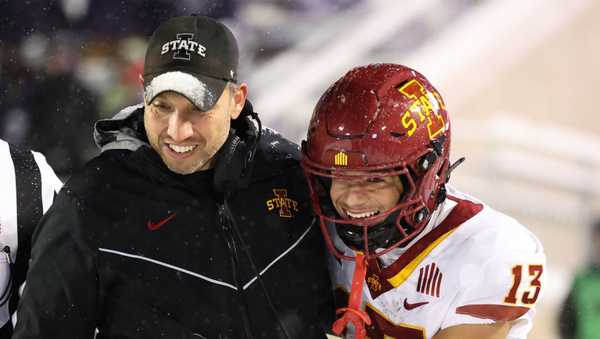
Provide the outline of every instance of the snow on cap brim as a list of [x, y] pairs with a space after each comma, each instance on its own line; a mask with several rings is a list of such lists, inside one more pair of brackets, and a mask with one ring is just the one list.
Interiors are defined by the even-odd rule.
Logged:
[[194, 75], [179, 71], [171, 71], [155, 76], [145, 88], [145, 100], [148, 105], [153, 101], [155, 97], [164, 92], [171, 91], [176, 92], [184, 96], [193, 103], [196, 107], [202, 111], [206, 111], [212, 108], [219, 98], [227, 82], [222, 80], [199, 75]]

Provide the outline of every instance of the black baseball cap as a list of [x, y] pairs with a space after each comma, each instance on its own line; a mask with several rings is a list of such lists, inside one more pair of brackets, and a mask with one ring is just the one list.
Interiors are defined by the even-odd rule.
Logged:
[[232, 33], [224, 24], [211, 18], [203, 16], [180, 16], [169, 19], [161, 24], [154, 32], [149, 41], [145, 57], [144, 71], [143, 75], [145, 100], [148, 104], [159, 94], [166, 91], [174, 91], [186, 97], [197, 107], [203, 111], [210, 110], [218, 100], [228, 82], [237, 82], [238, 57], [239, 53], [236, 39]]

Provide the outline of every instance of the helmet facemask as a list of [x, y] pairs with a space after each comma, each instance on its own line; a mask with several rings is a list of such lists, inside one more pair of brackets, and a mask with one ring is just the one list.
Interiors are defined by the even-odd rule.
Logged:
[[[336, 236], [347, 246], [356, 251], [360, 251], [367, 257], [375, 257], [380, 256], [394, 249], [405, 245], [419, 233], [427, 223], [430, 213], [425, 204], [418, 196], [416, 183], [419, 179], [415, 171], [405, 166], [362, 171], [357, 169], [332, 171], [311, 166], [310, 161], [305, 161], [304, 166], [308, 179], [313, 199], [313, 207], [320, 219], [323, 233], [327, 232], [326, 241], [329, 248], [337, 257], [345, 259], [353, 259], [348, 256], [336, 245], [334, 240]], [[398, 199], [392, 207], [384, 210], [378, 210], [377, 214], [360, 218], [352, 218], [336, 208], [331, 196], [332, 181], [341, 182], [380, 180], [394, 176], [399, 178], [401, 189]], [[335, 235], [331, 234], [332, 228], [335, 229]]]

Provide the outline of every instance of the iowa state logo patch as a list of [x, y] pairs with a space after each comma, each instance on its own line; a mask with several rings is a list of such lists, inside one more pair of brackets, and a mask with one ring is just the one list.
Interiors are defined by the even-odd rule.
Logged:
[[273, 193], [276, 197], [266, 201], [267, 210], [272, 211], [278, 208], [279, 217], [290, 218], [294, 217], [297, 212], [299, 212], [298, 206], [298, 202], [288, 197], [288, 189], [273, 189]]

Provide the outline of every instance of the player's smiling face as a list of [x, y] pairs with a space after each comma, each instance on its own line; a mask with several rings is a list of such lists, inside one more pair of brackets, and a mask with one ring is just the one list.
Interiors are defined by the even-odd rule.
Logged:
[[370, 178], [366, 178], [362, 172], [351, 173], [352, 178], [333, 178], [330, 192], [330, 196], [334, 206], [339, 215], [345, 219], [362, 219], [374, 216], [387, 211], [392, 208], [398, 203], [403, 191], [403, 186], [399, 176], [390, 176]]
[[229, 134], [231, 119], [237, 118], [241, 109], [236, 109], [236, 101], [230, 90], [226, 88], [216, 104], [209, 111], [201, 111], [185, 97], [175, 92], [165, 92], [160, 94], [149, 103], [145, 103], [144, 123], [148, 139], [151, 145], [161, 157], [163, 161], [171, 171], [181, 174], [189, 174], [199, 171], [208, 169], [213, 167], [213, 157], [225, 142]]

